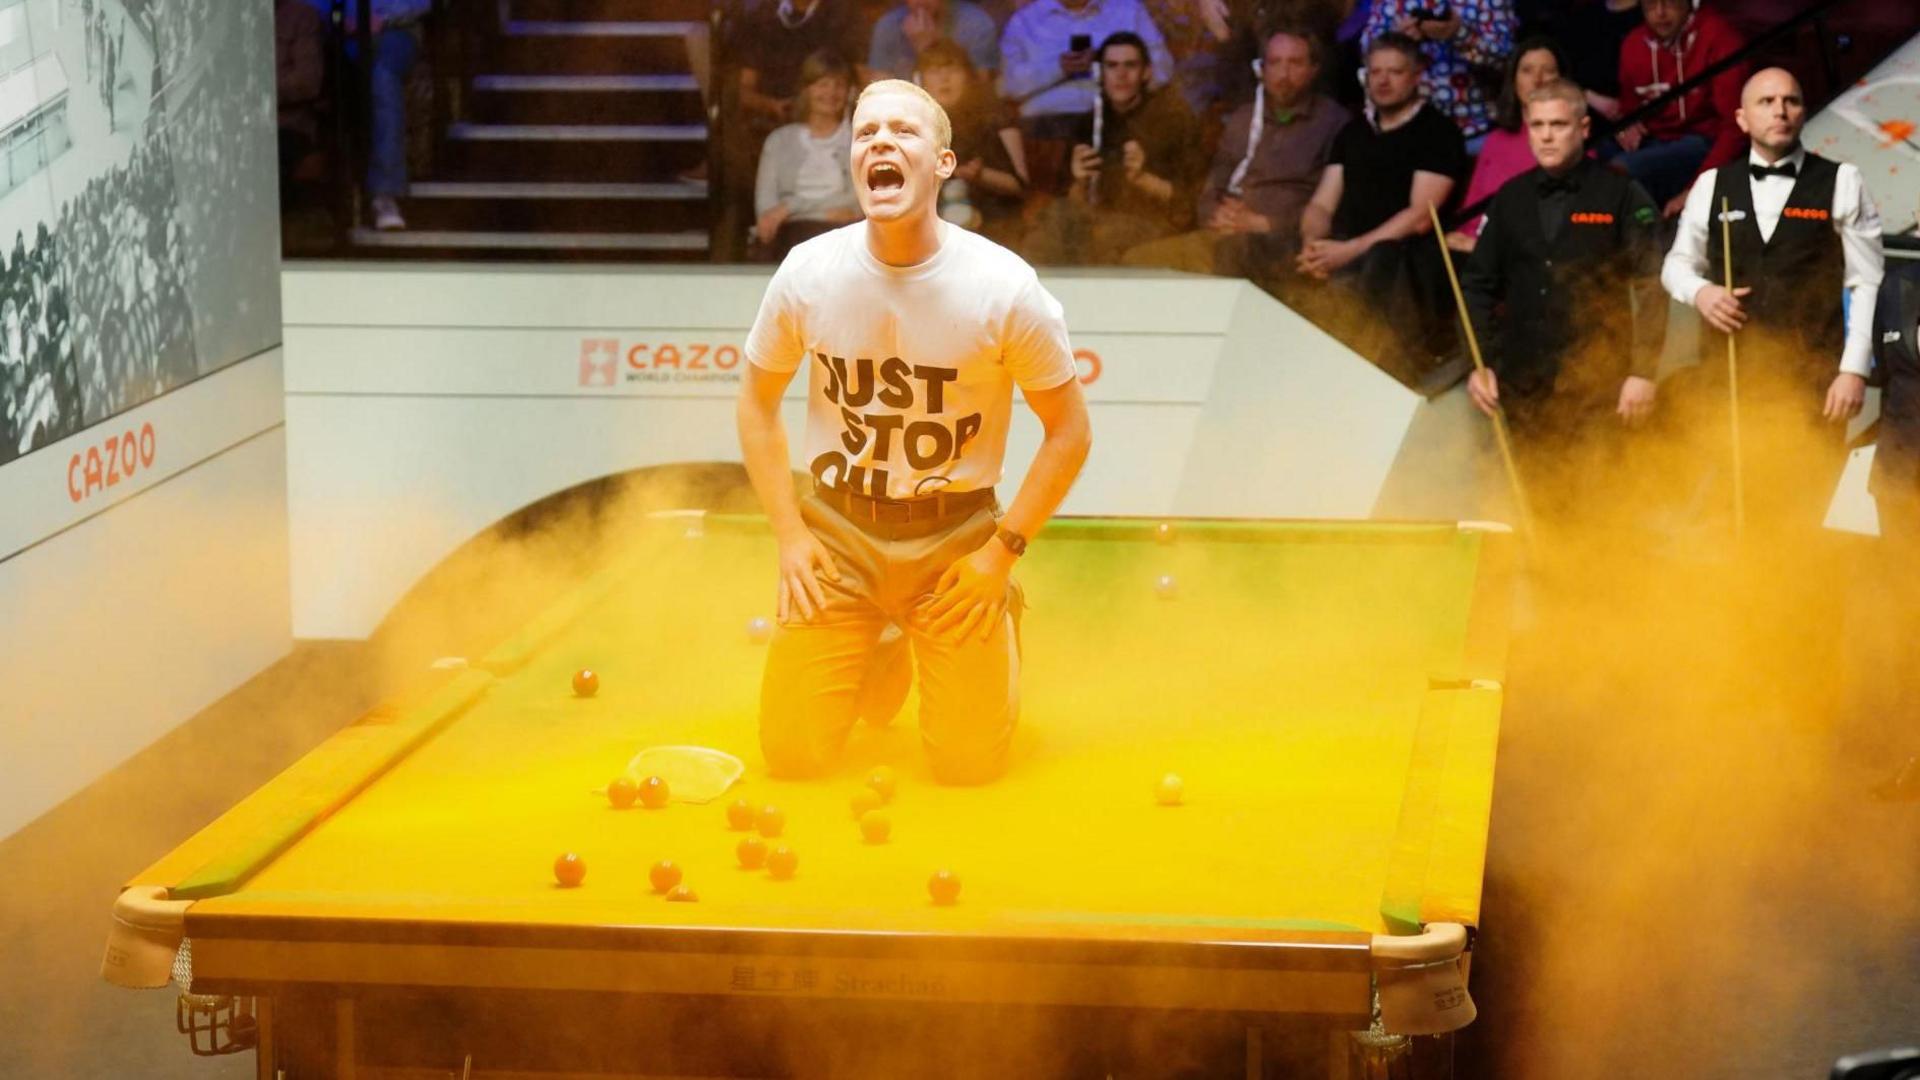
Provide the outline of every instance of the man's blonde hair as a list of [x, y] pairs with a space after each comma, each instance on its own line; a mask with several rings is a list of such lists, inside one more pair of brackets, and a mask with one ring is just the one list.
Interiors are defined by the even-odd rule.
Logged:
[[951, 143], [951, 122], [946, 112], [937, 100], [922, 87], [912, 82], [898, 79], [884, 79], [870, 84], [863, 89], [856, 102], [856, 108], [870, 97], [892, 94], [904, 94], [918, 98], [928, 106], [933, 116], [934, 133], [940, 150], [950, 149]]
[[1526, 105], [1551, 101], [1560, 101], [1570, 105], [1576, 118], [1588, 116], [1589, 108], [1584, 91], [1572, 81], [1562, 78], [1556, 78], [1541, 85], [1527, 95]]

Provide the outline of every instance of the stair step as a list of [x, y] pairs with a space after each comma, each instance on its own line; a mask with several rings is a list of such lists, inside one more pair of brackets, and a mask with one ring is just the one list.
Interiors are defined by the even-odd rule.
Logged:
[[487, 124], [593, 125], [704, 124], [706, 117], [701, 97], [695, 88], [655, 91], [526, 91], [483, 88], [477, 80], [467, 103], [466, 116], [473, 122]]
[[354, 245], [372, 248], [406, 248], [660, 252], [706, 252], [709, 238], [704, 231], [654, 234], [626, 233], [535, 233], [418, 230], [382, 231], [357, 227], [351, 235]]
[[680, 39], [690, 32], [704, 27], [704, 22], [677, 20], [576, 21], [570, 20], [536, 21], [514, 20], [506, 24], [504, 31], [508, 37], [657, 37]]
[[641, 20], [664, 18], [698, 19], [706, 16], [710, 0], [511, 0], [510, 13], [513, 18], [534, 21], [598, 21]]
[[[562, 76], [616, 76], [684, 74], [690, 70], [685, 30], [698, 24], [682, 22], [630, 22], [626, 23], [512, 23], [508, 32], [490, 41], [485, 69], [496, 74]], [[562, 33], [561, 28], [627, 29], [624, 33]]]
[[544, 139], [456, 137], [447, 139], [435, 164], [434, 180], [478, 182], [586, 182], [617, 183], [670, 182], [707, 159], [708, 145], [704, 137], [672, 139]]
[[521, 75], [491, 74], [476, 76], [473, 81], [473, 90], [483, 92], [589, 93], [645, 93], [698, 92], [698, 80], [692, 74], [658, 75]]
[[449, 140], [539, 142], [705, 142], [707, 135], [705, 124], [602, 125], [552, 124], [499, 124], [455, 123], [448, 129]]
[[402, 208], [410, 227], [423, 231], [595, 234], [600, 233], [674, 233], [698, 231], [707, 232], [710, 208], [704, 199], [492, 199], [422, 195], [417, 187]]
[[656, 183], [489, 182], [483, 181], [451, 182], [428, 181], [410, 184], [409, 195], [414, 198], [516, 199], [535, 200], [665, 200], [704, 201], [708, 196], [708, 184], [698, 181], [679, 181]]

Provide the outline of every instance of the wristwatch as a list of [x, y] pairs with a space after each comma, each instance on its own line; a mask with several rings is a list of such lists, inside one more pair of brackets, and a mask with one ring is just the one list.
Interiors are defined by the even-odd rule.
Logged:
[[997, 537], [1010, 553], [1017, 557], [1021, 556], [1025, 553], [1028, 543], [1027, 538], [1009, 528], [1001, 527], [996, 533]]

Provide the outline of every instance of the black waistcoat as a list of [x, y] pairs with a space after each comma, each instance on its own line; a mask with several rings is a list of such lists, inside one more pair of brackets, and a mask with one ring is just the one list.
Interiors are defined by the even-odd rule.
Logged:
[[[1496, 215], [1505, 234], [1503, 275], [1506, 285], [1495, 369], [1516, 398], [1531, 398], [1553, 392], [1568, 351], [1595, 330], [1599, 311], [1625, 312], [1629, 301], [1625, 286], [1632, 273], [1633, 231], [1649, 227], [1636, 219], [1636, 190], [1628, 178], [1585, 160], [1577, 168], [1578, 187], [1568, 196], [1565, 216], [1550, 237], [1542, 228], [1542, 170], [1537, 168], [1513, 179], [1499, 191], [1489, 212], [1489, 226]], [[1629, 343], [1625, 339], [1611, 355], [1618, 369], [1580, 373], [1582, 386], [1615, 394], [1628, 369]]]
[[[1732, 212], [1730, 226], [1735, 286], [1754, 289], [1743, 301], [1750, 329], [1759, 329], [1770, 353], [1775, 346], [1789, 367], [1817, 380], [1834, 372], [1845, 340], [1842, 303], [1845, 270], [1844, 249], [1831, 217], [1838, 167], [1833, 161], [1806, 152], [1796, 181], [1770, 239], [1762, 239], [1752, 200], [1752, 181], [1744, 161], [1718, 168], [1709, 221], [1707, 278], [1717, 285], [1725, 282], [1721, 218], [1723, 199]], [[1702, 335], [1702, 347], [1708, 356], [1724, 356], [1723, 336], [1710, 332]], [[1742, 346], [1755, 335], [1743, 333]]]

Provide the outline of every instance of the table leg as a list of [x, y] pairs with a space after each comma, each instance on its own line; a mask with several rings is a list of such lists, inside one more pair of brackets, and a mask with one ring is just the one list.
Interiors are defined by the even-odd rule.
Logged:
[[256, 1046], [256, 1080], [276, 1080], [275, 1039], [274, 1035], [272, 998], [262, 996], [256, 999], [255, 1012], [258, 1035]]
[[354, 1003], [351, 998], [342, 997], [335, 1000], [335, 1080], [356, 1080], [356, 1059]]

